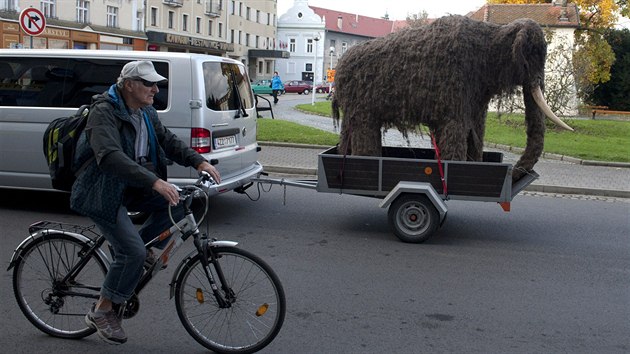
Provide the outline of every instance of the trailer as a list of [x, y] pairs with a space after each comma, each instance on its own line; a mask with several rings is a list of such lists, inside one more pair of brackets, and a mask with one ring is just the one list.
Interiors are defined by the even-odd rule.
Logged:
[[338, 154], [337, 147], [332, 147], [318, 154], [317, 180], [295, 180], [277, 179], [262, 177], [255, 180], [260, 183], [269, 183], [315, 189], [317, 192], [344, 194], [372, 197], [381, 199], [379, 206], [388, 209], [388, 220], [396, 236], [404, 242], [419, 243], [427, 241], [446, 219], [448, 210], [445, 200], [461, 200], [491, 202], [496, 202], [506, 211], [510, 211], [510, 203], [517, 194], [539, 177], [536, 172], [531, 171], [513, 184], [512, 177], [513, 165], [503, 162], [503, 153], [484, 151], [482, 161], [441, 161], [434, 149], [383, 146], [381, 156], [359, 156]]

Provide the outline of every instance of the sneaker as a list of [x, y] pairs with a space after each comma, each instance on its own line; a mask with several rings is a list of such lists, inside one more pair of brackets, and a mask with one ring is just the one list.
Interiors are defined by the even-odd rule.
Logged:
[[[150, 248], [147, 252], [147, 255], [144, 262], [144, 266], [145, 270], [149, 269], [153, 264], [157, 262], [157, 258], [154, 253]], [[167, 264], [163, 264], [161, 267], [161, 269], [165, 269], [167, 266]]]
[[103, 314], [94, 312], [94, 306], [85, 317], [85, 321], [88, 326], [96, 330], [101, 339], [110, 344], [122, 344], [126, 342], [127, 338], [121, 326], [121, 320], [113, 310], [110, 311]]

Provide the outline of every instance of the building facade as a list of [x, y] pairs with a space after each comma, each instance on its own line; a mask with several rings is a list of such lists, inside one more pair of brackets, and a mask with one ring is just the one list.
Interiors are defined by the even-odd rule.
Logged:
[[308, 0], [295, 0], [293, 7], [279, 17], [278, 24], [278, 40], [281, 47], [290, 53], [290, 58], [281, 59], [278, 63], [279, 72], [284, 80], [306, 80], [313, 81], [317, 84], [327, 81], [327, 71], [335, 68], [338, 61], [349, 48], [357, 44], [371, 39], [385, 36], [395, 30], [400, 23], [396, 21], [369, 17], [311, 6], [308, 5]]
[[[140, 50], [200, 53], [234, 58], [246, 64], [251, 78], [271, 78], [278, 58], [288, 57], [288, 53], [277, 48], [276, 36], [277, 14], [277, 0], [63, 0], [0, 0], [0, 48], [46, 48]], [[32, 37], [22, 30], [19, 23], [20, 11], [33, 6], [42, 11], [46, 19], [46, 28], [40, 36]]]
[[[102, 1], [78, 0], [69, 1], [63, 0], [0, 0], [0, 48], [31, 48], [70, 49], [104, 49], [127, 50], [146, 50], [147, 38], [144, 30], [143, 19], [144, 10], [142, 1], [130, 0], [106, 0]], [[19, 16], [21, 11], [30, 7], [40, 9], [46, 18], [46, 28], [40, 36], [31, 36], [22, 30], [19, 23]]]

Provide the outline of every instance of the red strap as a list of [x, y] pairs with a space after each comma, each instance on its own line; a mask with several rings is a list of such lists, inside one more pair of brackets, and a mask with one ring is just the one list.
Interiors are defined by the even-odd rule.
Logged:
[[433, 133], [431, 133], [431, 136], [432, 142], [434, 146], [437, 159], [438, 163], [438, 167], [440, 174], [441, 179], [443, 188], [443, 193], [445, 197], [448, 195], [447, 189], [447, 185], [444, 177], [444, 173], [441, 159], [439, 149], [437, 144]]

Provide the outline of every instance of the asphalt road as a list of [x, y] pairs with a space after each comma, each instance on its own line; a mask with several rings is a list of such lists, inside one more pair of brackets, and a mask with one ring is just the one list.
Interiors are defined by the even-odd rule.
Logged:
[[[318, 192], [288, 186], [285, 197], [282, 187], [275, 186], [255, 203], [234, 192], [212, 199], [211, 229], [216, 237], [240, 242], [240, 246], [261, 256], [276, 270], [284, 284], [288, 303], [285, 324], [278, 337], [262, 353], [630, 353], [630, 202], [617, 200], [605, 201], [557, 198], [541, 195], [516, 196], [509, 214], [493, 203], [450, 201], [447, 221], [437, 234], [425, 244], [404, 244], [394, 237], [386, 221], [386, 211], [378, 208], [378, 199]], [[179, 322], [173, 301], [168, 299], [168, 284], [175, 267], [171, 266], [156, 277], [140, 296], [141, 310], [137, 316], [122, 323], [130, 340], [120, 347], [107, 345], [94, 336], [81, 340], [62, 340], [43, 335], [22, 316], [13, 298], [10, 272], [3, 271], [0, 284], [2, 324], [0, 339], [5, 353], [201, 353], [205, 350], [189, 337]], [[28, 224], [41, 219], [88, 223], [86, 219], [71, 214], [64, 206], [65, 198], [53, 194], [3, 191], [0, 205], [1, 263], [7, 265], [13, 248], [25, 237]], [[172, 264], [191, 249], [191, 245], [184, 245]], [[256, 198], [256, 189], [248, 190]]]

